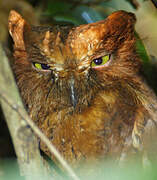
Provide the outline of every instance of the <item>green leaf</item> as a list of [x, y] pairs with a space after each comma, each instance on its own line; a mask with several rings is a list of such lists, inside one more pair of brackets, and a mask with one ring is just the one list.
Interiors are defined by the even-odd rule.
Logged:
[[106, 7], [107, 6], [112, 8], [116, 10], [124, 10], [134, 12], [134, 8], [132, 7], [128, 1], [124, 0], [108, 0], [110, 1], [100, 3], [100, 4], [102, 7]]
[[157, 83], [156, 79], [157, 75], [156, 76], [157, 72], [157, 69], [152, 62], [151, 58], [149, 57], [144, 45], [142, 41], [137, 33], [135, 33], [136, 39], [137, 39], [136, 44], [136, 48], [139, 55], [143, 63], [143, 72], [146, 79], [149, 85], [153, 88], [157, 95]]
[[150, 60], [144, 45], [142, 41], [137, 33], [135, 33], [136, 38], [137, 42], [136, 40], [136, 46], [137, 52], [138, 52], [140, 56], [143, 61], [144, 64], [146, 64], [150, 62]]
[[59, 22], [65, 22], [70, 23], [76, 25], [80, 24], [80, 21], [76, 18], [74, 17], [70, 14], [58, 14], [60, 15], [56, 15], [52, 18], [56, 21]]
[[45, 13], [46, 15], [50, 15], [51, 17], [59, 13], [69, 13], [70, 11], [71, 6], [72, 8], [72, 4], [62, 1], [49, 1], [48, 4], [47, 9]]

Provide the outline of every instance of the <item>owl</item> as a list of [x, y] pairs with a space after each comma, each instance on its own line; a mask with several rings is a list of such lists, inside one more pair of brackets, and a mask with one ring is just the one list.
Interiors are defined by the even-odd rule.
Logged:
[[[141, 158], [150, 161], [153, 156], [157, 151], [156, 139], [157, 131], [157, 99], [154, 93], [144, 80], [142, 73], [142, 62], [136, 48], [135, 26], [136, 18], [134, 14], [123, 11], [117, 11], [108, 16], [106, 19], [98, 22], [76, 26], [67, 25], [37, 26], [31, 26], [23, 19], [21, 15], [12, 10], [9, 16], [9, 31], [14, 43], [14, 59], [11, 63], [18, 87], [22, 97], [25, 106], [31, 118], [57, 149], [66, 160], [73, 166], [77, 166], [81, 163], [97, 162], [111, 158], [116, 162], [122, 162], [139, 154]], [[40, 141], [40, 147], [52, 160], [56, 160], [44, 144]]]

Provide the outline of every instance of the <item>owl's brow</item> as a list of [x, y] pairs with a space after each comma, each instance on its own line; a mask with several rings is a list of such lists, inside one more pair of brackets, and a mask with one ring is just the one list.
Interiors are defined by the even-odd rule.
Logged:
[[46, 62], [47, 64], [48, 61], [46, 57], [45, 57], [43, 53], [42, 55], [42, 52], [40, 48], [40, 46], [39, 48], [37, 44], [32, 44], [30, 50], [31, 48], [31, 52], [28, 54], [30, 54], [29, 59], [31, 62], [35, 62], [44, 63]]
[[40, 51], [40, 48], [35, 44], [30, 45], [35, 49], [35, 50]]
[[48, 31], [53, 32], [53, 27], [47, 26], [31, 26], [31, 29], [32, 31], [42, 33]]
[[109, 54], [113, 54], [110, 52], [108, 52], [103, 49], [101, 49], [97, 51], [91, 56], [90, 57], [91, 61], [92, 60], [96, 58], [98, 58]]

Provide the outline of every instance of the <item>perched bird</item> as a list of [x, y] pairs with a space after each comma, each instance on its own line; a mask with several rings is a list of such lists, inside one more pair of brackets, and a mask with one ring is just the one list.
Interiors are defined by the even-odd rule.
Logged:
[[[153, 155], [156, 144], [157, 100], [155, 94], [148, 86], [143, 77], [141, 72], [142, 62], [136, 49], [136, 42], [134, 26], [136, 21], [135, 15], [124, 11], [118, 11], [113, 13], [104, 20], [94, 23], [77, 26], [60, 26], [55, 25], [50, 27], [40, 26], [37, 27], [31, 26], [16, 12], [12, 10], [9, 16], [9, 30], [14, 42], [14, 59], [12, 65], [16, 80], [25, 106], [31, 118], [48, 138], [66, 160], [71, 164], [76, 166], [81, 163], [95, 162], [110, 158], [119, 162], [123, 161], [139, 153], [145, 159], [149, 159], [148, 154]], [[45, 145], [40, 141], [40, 147], [49, 157], [54, 158]]]

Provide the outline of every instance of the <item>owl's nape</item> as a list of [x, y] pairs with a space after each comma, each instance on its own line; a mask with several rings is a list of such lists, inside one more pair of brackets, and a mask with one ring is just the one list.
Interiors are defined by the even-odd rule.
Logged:
[[[15, 11], [11, 11], [9, 18], [9, 30], [14, 42], [14, 57], [13, 68], [19, 89], [23, 100], [28, 109], [28, 113], [32, 119], [46, 135], [68, 162], [72, 164], [78, 164], [81, 162], [90, 162], [90, 160], [98, 161], [110, 157], [120, 160], [126, 157], [135, 155], [137, 151], [143, 152], [144, 147], [143, 144], [147, 144], [145, 134], [152, 134], [146, 129], [148, 119], [155, 123], [156, 116], [157, 102], [156, 97], [143, 80], [140, 74], [141, 65], [141, 61], [136, 51], [136, 39], [134, 35], [134, 27], [136, 19], [133, 14], [122, 11], [113, 12], [107, 19], [91, 24], [81, 25], [77, 27], [67, 26], [57, 26], [47, 27], [41, 26], [37, 27], [31, 26]], [[53, 157], [41, 141], [40, 147], [45, 152], [53, 159]]]

